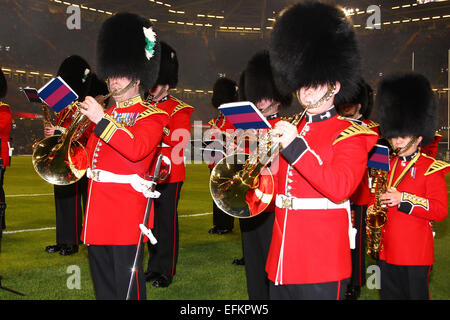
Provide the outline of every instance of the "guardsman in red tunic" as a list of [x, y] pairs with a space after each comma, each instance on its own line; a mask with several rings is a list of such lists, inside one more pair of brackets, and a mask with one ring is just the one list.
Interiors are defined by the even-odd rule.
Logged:
[[429, 82], [423, 75], [415, 73], [405, 73], [385, 77], [379, 85], [376, 102], [379, 115], [381, 133], [391, 144], [398, 155], [390, 160], [390, 171], [387, 177], [387, 192], [380, 196], [381, 203], [387, 206], [387, 221], [381, 231], [380, 249], [378, 262], [381, 272], [381, 286], [380, 295], [381, 299], [399, 299], [403, 300], [416, 299], [426, 300], [430, 298], [428, 285], [432, 266], [434, 262], [434, 240], [431, 222], [436, 221], [443, 221], [448, 214], [448, 197], [445, 176], [450, 170], [450, 165], [444, 161], [436, 160], [420, 151], [420, 145], [426, 146], [433, 141], [437, 124], [437, 101]]
[[[350, 198], [352, 217], [352, 224], [357, 230], [355, 242], [355, 248], [351, 250], [352, 256], [352, 275], [351, 280], [346, 292], [346, 299], [351, 300], [358, 299], [361, 286], [364, 286], [366, 279], [366, 269], [365, 265], [366, 253], [366, 214], [368, 203], [370, 199], [369, 180], [368, 169], [361, 182], [356, 190]], [[341, 116], [351, 120], [357, 124], [365, 126], [379, 134], [379, 124], [369, 119], [373, 106], [373, 90], [362, 78], [358, 85], [358, 90], [354, 96], [350, 100], [336, 103], [336, 108]]]
[[438, 151], [439, 144], [443, 138], [442, 135], [441, 135], [436, 131], [435, 135], [432, 142], [429, 145], [421, 147], [421, 152], [433, 158], [436, 158]]
[[[148, 202], [147, 197], [156, 197], [155, 193], [150, 192], [151, 183], [148, 179], [151, 164], [158, 152], [157, 147], [162, 138], [164, 126], [169, 122], [167, 113], [143, 101], [139, 94], [140, 88], [145, 91], [149, 90], [155, 83], [160, 62], [160, 46], [152, 25], [149, 20], [134, 14], [126, 13], [118, 13], [104, 22], [100, 30], [97, 49], [97, 62], [99, 78], [107, 79], [115, 104], [104, 112], [102, 107], [94, 98], [89, 96], [81, 103], [82, 111], [95, 125], [87, 145], [89, 166], [88, 171], [89, 182], [87, 208], [83, 227], [82, 240], [88, 247], [89, 262], [97, 299], [126, 299], [127, 291], [140, 233], [139, 225], [142, 224]], [[136, 277], [130, 295], [130, 299], [146, 299], [145, 278], [142, 269], [142, 253], [137, 264]], [[149, 220], [147, 227], [151, 228], [153, 221]]]
[[[220, 77], [215, 83], [213, 87], [213, 93], [211, 101], [213, 107], [217, 109], [221, 105], [225, 103], [229, 103], [238, 101], [238, 87], [235, 81], [225, 77]], [[226, 138], [227, 134], [230, 134], [235, 131], [234, 125], [219, 111], [219, 115], [215, 118], [211, 119], [208, 123], [211, 127], [211, 130], [216, 130], [211, 135], [210, 139], [216, 141], [210, 143], [217, 148], [226, 144]], [[219, 235], [231, 232], [234, 226], [234, 217], [231, 216], [222, 211], [213, 200], [213, 227], [208, 230], [209, 234], [219, 234]], [[217, 162], [210, 162], [208, 166], [211, 172]], [[214, 157], [216, 158], [219, 156], [214, 153]]]
[[[265, 264], [269, 250], [275, 213], [274, 197], [272, 201], [262, 213], [247, 219], [239, 219], [242, 236], [242, 245], [245, 264], [248, 296], [250, 300], [269, 300], [269, 282], [265, 268]], [[243, 73], [242, 91], [240, 91], [240, 96], [241, 100], [250, 101], [256, 105], [256, 106], [266, 118], [272, 127], [280, 120], [279, 109], [287, 107], [292, 103], [292, 95], [282, 95], [276, 87], [274, 82], [270, 64], [270, 59], [268, 51], [260, 51], [253, 56], [249, 61]], [[252, 147], [249, 152], [259, 152], [258, 145], [256, 148]], [[260, 189], [262, 184], [267, 177], [260, 176]], [[257, 137], [262, 137], [267, 130], [258, 133]], [[274, 172], [274, 180], [276, 181], [276, 172]], [[253, 205], [249, 202], [249, 206]]]
[[[80, 242], [83, 214], [86, 208], [87, 190], [87, 179], [85, 175], [79, 180], [73, 184], [65, 185], [54, 185], [54, 190], [56, 221], [56, 244], [47, 246], [45, 249], [47, 253], [54, 253], [58, 252], [62, 255], [70, 255], [77, 252]], [[90, 65], [83, 58], [77, 55], [73, 55], [64, 59], [59, 68], [57, 74], [76, 92], [79, 97], [79, 101], [83, 101], [88, 92], [91, 81]], [[77, 108], [76, 106], [68, 106], [59, 113], [54, 127], [51, 123], [47, 123], [44, 129], [44, 134], [46, 138], [55, 134], [63, 134], [72, 121], [72, 118]], [[84, 147], [93, 128], [89, 127], [78, 140]]]
[[354, 245], [355, 231], [352, 227], [349, 198], [357, 188], [366, 170], [368, 154], [378, 139], [377, 134], [366, 127], [341, 118], [337, 114], [334, 104], [335, 95], [343, 100], [349, 99], [356, 91], [359, 78], [360, 56], [353, 28], [347, 20], [342, 10], [337, 7], [314, 1], [297, 3], [284, 11], [275, 23], [272, 36], [270, 58], [278, 88], [286, 92], [295, 92], [300, 103], [306, 110], [306, 115], [298, 125], [279, 120], [272, 133], [274, 142], [281, 145], [275, 203], [275, 217], [272, 239], [266, 266], [270, 283], [270, 299], [343, 299], [351, 274], [351, 249]]
[[149, 245], [149, 259], [146, 274], [146, 281], [153, 281], [152, 286], [157, 287], [166, 287], [170, 285], [176, 272], [176, 266], [178, 257], [179, 239], [178, 210], [177, 211], [181, 188], [185, 179], [185, 168], [184, 149], [190, 140], [190, 118], [195, 108], [168, 94], [168, 90], [176, 87], [178, 80], [178, 62], [176, 51], [164, 42], [161, 42], [161, 64], [157, 81], [151, 90], [149, 100], [152, 106], [165, 111], [169, 116], [169, 122], [158, 151], [168, 158], [171, 164], [171, 170], [167, 179], [158, 183], [156, 190], [162, 194], [155, 202], [154, 233], [159, 242], [154, 245]]
[[[0, 102], [0, 149], [1, 147], [0, 156], [0, 239], [2, 234], [2, 230], [6, 228], [5, 217], [6, 206], [5, 195], [3, 187], [4, 180], [4, 176], [6, 168], [10, 166], [10, 152], [9, 137], [11, 129], [12, 123], [12, 117], [9, 105], [1, 101]], [[2, 99], [6, 96], [7, 90], [7, 82], [5, 77], [0, 67], [0, 99]]]

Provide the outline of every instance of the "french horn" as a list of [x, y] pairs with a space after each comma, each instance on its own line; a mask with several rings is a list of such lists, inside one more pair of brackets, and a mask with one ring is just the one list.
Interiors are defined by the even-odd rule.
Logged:
[[89, 125], [90, 121], [79, 110], [78, 102], [73, 102], [68, 108], [78, 107], [73, 116], [71, 123], [64, 133], [60, 135], [56, 135], [45, 138], [37, 142], [34, 146], [32, 157], [32, 163], [35, 170], [41, 178], [52, 184], [59, 185], [66, 185], [74, 183], [80, 179], [85, 173], [87, 169], [88, 158], [87, 153], [82, 144], [77, 141]]
[[[77, 108], [74, 112], [71, 123], [62, 135], [55, 135], [41, 140], [33, 146], [32, 162], [35, 170], [41, 178], [52, 184], [59, 185], [68, 185], [76, 182], [83, 177], [86, 172], [88, 165], [88, 156], [86, 151], [82, 144], [77, 141], [92, 122], [80, 112], [80, 103], [76, 100], [66, 107], [72, 109]], [[112, 91], [103, 97], [104, 101], [111, 96], [118, 96], [129, 90], [132, 86], [136, 85], [136, 80], [132, 80], [128, 85], [121, 89]]]
[[[269, 130], [260, 143], [259, 149], [250, 154], [244, 153], [235, 153], [222, 158], [215, 166], [211, 172], [209, 187], [211, 195], [216, 205], [227, 214], [236, 218], [251, 218], [261, 213], [269, 206], [274, 194], [274, 186], [273, 177], [268, 166], [278, 154], [280, 148], [279, 144], [271, 144], [271, 130]], [[302, 113], [284, 120], [288, 121], [294, 125], [297, 126], [307, 110]]]

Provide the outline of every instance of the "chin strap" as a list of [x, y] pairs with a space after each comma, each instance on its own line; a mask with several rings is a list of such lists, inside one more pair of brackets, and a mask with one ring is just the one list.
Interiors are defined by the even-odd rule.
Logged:
[[328, 85], [327, 86], [328, 90], [327, 91], [317, 102], [309, 104], [304, 104], [301, 99], [300, 90], [300, 89], [296, 91], [296, 95], [299, 102], [302, 107], [306, 109], [312, 109], [317, 108], [324, 104], [326, 102], [335, 94], [336, 88], [336, 84], [332, 83], [334, 84]]

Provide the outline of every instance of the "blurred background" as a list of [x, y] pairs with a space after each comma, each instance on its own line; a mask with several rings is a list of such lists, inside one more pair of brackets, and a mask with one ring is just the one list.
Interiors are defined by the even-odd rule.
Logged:
[[[170, 93], [196, 108], [191, 119], [206, 122], [217, 114], [211, 103], [212, 87], [218, 77], [226, 76], [238, 82], [240, 74], [250, 57], [259, 50], [268, 48], [272, 26], [281, 9], [296, 1], [284, 0], [111, 0], [62, 1], [58, 0], [0, 0], [0, 66], [8, 80], [9, 91], [4, 100], [11, 106], [14, 122], [11, 133], [14, 155], [31, 154], [33, 141], [43, 136], [43, 125], [41, 120], [34, 118], [42, 113], [39, 105], [29, 103], [19, 88], [28, 86], [39, 89], [55, 75], [60, 64], [66, 57], [76, 54], [86, 58], [95, 73], [95, 52], [97, 35], [102, 22], [116, 12], [126, 11], [140, 14], [152, 21], [160, 38], [176, 49], [180, 65], [178, 88]], [[448, 159], [449, 79], [448, 69], [450, 49], [450, 0], [408, 0], [359, 0], [341, 1], [337, 0], [353, 23], [361, 48], [363, 60], [363, 76], [376, 92], [377, 84], [383, 76], [392, 72], [412, 70], [424, 74], [430, 81], [439, 99], [440, 134], [444, 136], [439, 149], [439, 157]], [[299, 106], [294, 103], [285, 113], [295, 113]], [[376, 109], [370, 118], [377, 120]], [[120, 47], [120, 38], [117, 50], [127, 50]]]

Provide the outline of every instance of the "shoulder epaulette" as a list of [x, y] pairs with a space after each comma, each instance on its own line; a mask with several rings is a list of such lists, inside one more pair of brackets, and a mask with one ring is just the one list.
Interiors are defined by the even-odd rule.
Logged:
[[9, 106], [7, 103], [0, 101], [0, 105], [4, 105]]
[[347, 117], [343, 116], [338, 116], [338, 119], [348, 121], [352, 123], [358, 124], [365, 125], [362, 120]]
[[142, 102], [140, 103], [148, 109], [146, 110], [139, 115], [136, 120], [137, 121], [142, 119], [148, 116], [155, 114], [164, 114], [168, 115], [168, 113], [163, 110], [160, 109], [151, 105], [150, 103], [146, 102]]
[[440, 135], [438, 131], [437, 133], [436, 131], [435, 136], [440, 137], [442, 137], [441, 133]]
[[171, 116], [172, 116], [177, 112], [185, 108], [190, 108], [194, 109], [194, 107], [172, 96], [171, 96], [174, 101], [178, 102], [178, 105], [176, 106], [172, 112]]
[[343, 140], [353, 136], [362, 134], [373, 135], [378, 135], [377, 133], [367, 127], [368, 126], [356, 124], [350, 121], [353, 124], [340, 133], [336, 139], [333, 143], [333, 145]]
[[427, 170], [424, 175], [426, 176], [434, 173], [438, 171], [442, 170], [446, 168], [450, 168], [450, 164], [446, 162], [441, 160], [437, 160], [429, 156], [422, 153], [422, 156], [434, 160], [431, 164]]
[[366, 123], [365, 123], [368, 128], [370, 129], [375, 127], [379, 127], [380, 126], [379, 123], [377, 123], [371, 120], [367, 120], [369, 121]]

